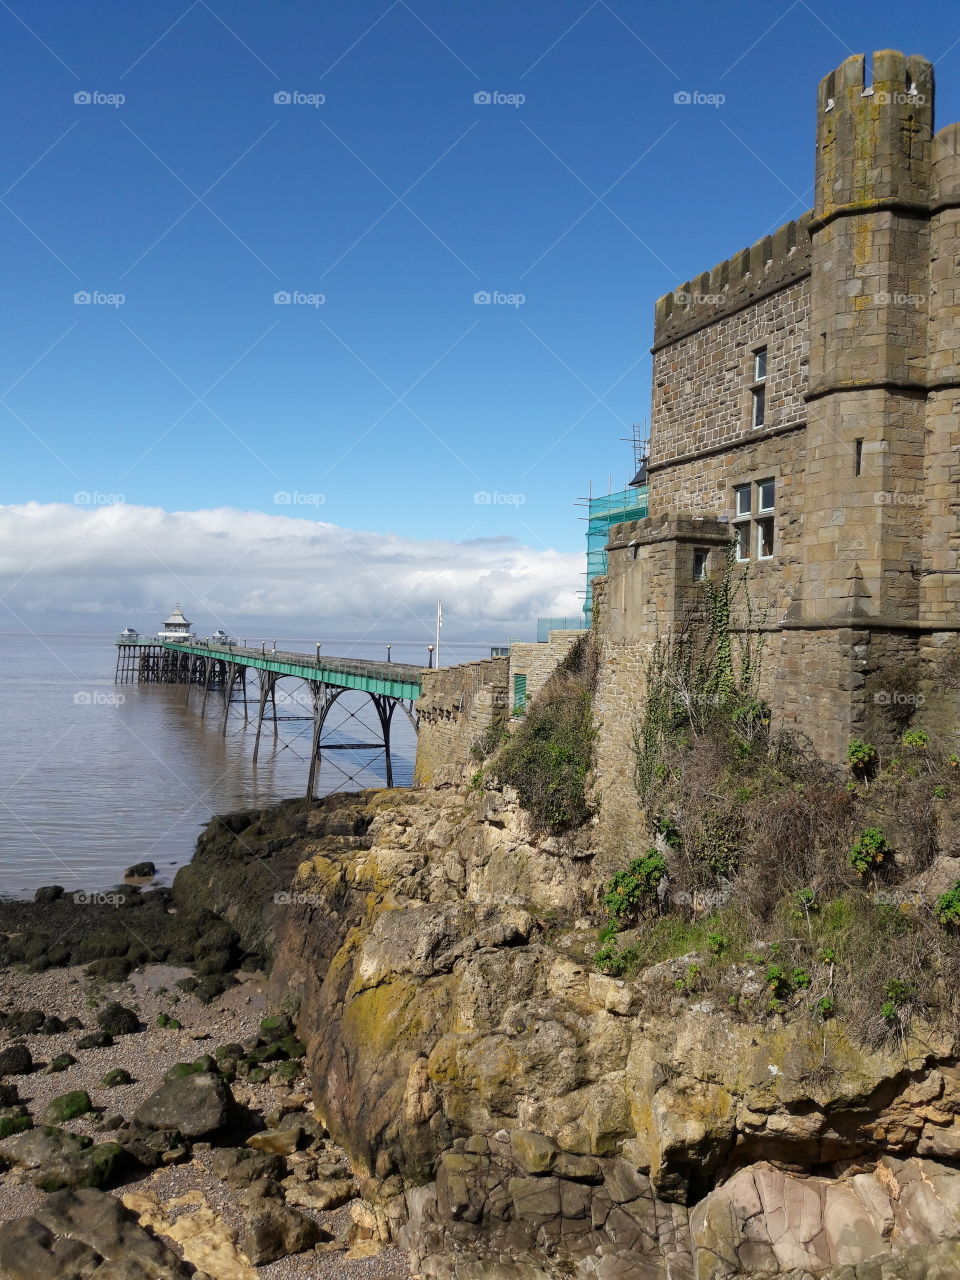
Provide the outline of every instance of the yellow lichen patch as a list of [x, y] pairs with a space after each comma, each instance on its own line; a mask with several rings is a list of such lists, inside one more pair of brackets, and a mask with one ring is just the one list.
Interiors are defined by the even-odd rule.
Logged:
[[410, 1025], [409, 1007], [417, 992], [409, 980], [397, 978], [392, 981], [361, 992], [349, 1000], [344, 1011], [341, 1034], [345, 1042], [362, 1048], [365, 1055], [386, 1054], [413, 1029]]
[[456, 1079], [458, 1074], [457, 1059], [457, 1052], [462, 1042], [462, 1037], [448, 1034], [440, 1037], [429, 1056], [426, 1067], [428, 1078], [436, 1083], [449, 1083]]
[[297, 891], [312, 891], [328, 895], [341, 886], [343, 879], [343, 868], [324, 854], [319, 854], [306, 860], [299, 865], [295, 874], [294, 884]]

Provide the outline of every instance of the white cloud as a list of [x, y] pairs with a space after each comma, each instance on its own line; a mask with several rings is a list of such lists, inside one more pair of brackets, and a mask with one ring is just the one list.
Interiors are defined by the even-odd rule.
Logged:
[[0, 599], [8, 608], [0, 613], [0, 630], [14, 630], [16, 613], [28, 627], [55, 617], [85, 630], [114, 630], [128, 623], [150, 631], [178, 599], [201, 633], [220, 625], [231, 631], [261, 623], [310, 624], [325, 634], [418, 635], [431, 624], [438, 596], [443, 600], [446, 634], [455, 627], [466, 635], [526, 624], [539, 615], [574, 615], [581, 609], [582, 556], [528, 548], [507, 537], [458, 542], [428, 541], [346, 529], [312, 520], [225, 508], [180, 513], [122, 504], [85, 506], [29, 503], [0, 507]]

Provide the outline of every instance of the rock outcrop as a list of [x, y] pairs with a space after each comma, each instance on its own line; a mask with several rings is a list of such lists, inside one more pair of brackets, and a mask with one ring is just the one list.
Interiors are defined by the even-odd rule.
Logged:
[[[306, 1042], [318, 1115], [347, 1154], [383, 1233], [401, 1239], [422, 1276], [461, 1280], [553, 1276], [726, 1280], [735, 1275], [897, 1275], [955, 1263], [960, 1226], [960, 1074], [954, 1037], [930, 1030], [870, 1050], [851, 1040], [840, 1021], [749, 1021], [684, 989], [688, 959], [664, 962], [630, 982], [604, 976], [589, 962], [597, 934], [586, 913], [597, 888], [586, 829], [573, 839], [535, 840], [518, 808], [501, 794], [440, 791], [370, 793], [295, 816], [280, 817], [270, 836], [298, 866], [290, 890], [270, 903], [274, 996], [301, 999], [297, 1031]], [[746, 965], [734, 977], [744, 987], [763, 979]]]

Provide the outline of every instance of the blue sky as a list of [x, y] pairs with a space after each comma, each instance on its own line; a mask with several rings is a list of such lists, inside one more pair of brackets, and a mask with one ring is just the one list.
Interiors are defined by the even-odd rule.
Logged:
[[[654, 299], [810, 206], [816, 81], [851, 53], [893, 46], [937, 60], [939, 125], [960, 117], [960, 21], [953, 6], [702, 0], [667, 5], [581, 0], [334, 0], [154, 0], [150, 3], [1, 0], [0, 269], [5, 286], [0, 347], [0, 405], [5, 457], [0, 503], [74, 503], [77, 493], [175, 512], [234, 507], [414, 540], [513, 540], [538, 552], [581, 553], [578, 498], [628, 480], [633, 456], [622, 438], [647, 417]], [[724, 96], [719, 106], [676, 103], [682, 90]], [[496, 291], [513, 300], [477, 305], [474, 294]], [[77, 292], [125, 299], [76, 304]], [[475, 102], [475, 95], [496, 93], [514, 101]], [[277, 292], [313, 298], [278, 305]], [[76, 93], [126, 99], [75, 102]], [[276, 102], [277, 93], [325, 100]]]

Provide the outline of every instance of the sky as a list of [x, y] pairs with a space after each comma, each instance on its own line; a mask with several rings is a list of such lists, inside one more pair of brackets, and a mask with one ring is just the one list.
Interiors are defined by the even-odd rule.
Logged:
[[0, 274], [5, 304], [0, 315], [0, 631], [153, 629], [177, 598], [204, 629], [253, 627], [275, 618], [314, 635], [429, 636], [439, 595], [450, 640], [532, 635], [536, 616], [576, 613], [584, 585], [584, 496], [621, 488], [633, 473], [632, 433], [646, 431], [654, 300], [811, 207], [815, 85], [849, 54], [892, 46], [936, 61], [938, 124], [960, 118], [960, 13], [953, 4], [788, 0], [477, 0], [154, 0], [150, 1], [0, 0]]

